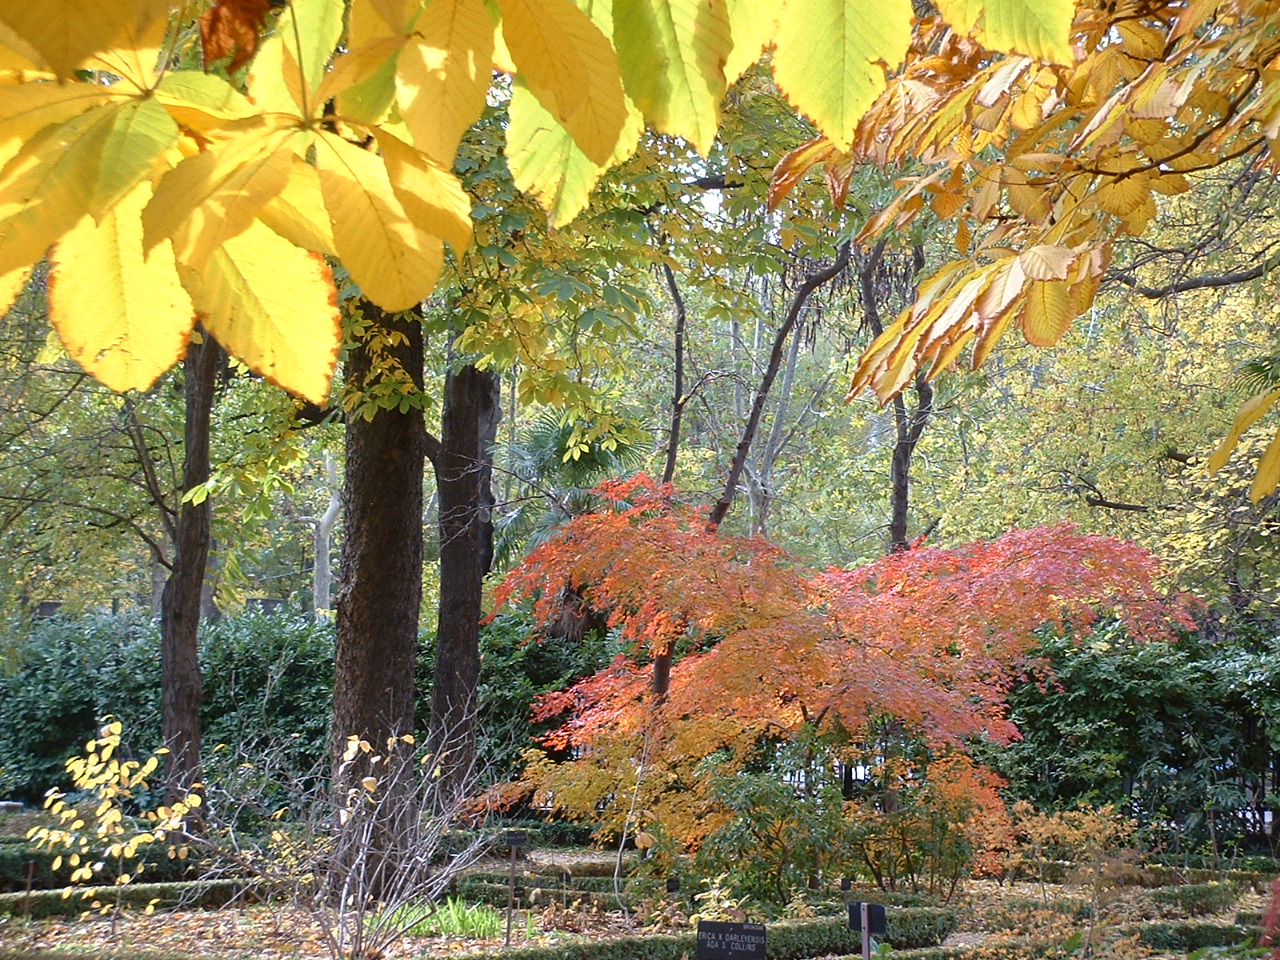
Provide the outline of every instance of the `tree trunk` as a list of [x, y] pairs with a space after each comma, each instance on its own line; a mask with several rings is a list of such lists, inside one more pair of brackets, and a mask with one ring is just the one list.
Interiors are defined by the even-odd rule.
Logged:
[[[171, 803], [188, 792], [201, 778], [201, 734], [200, 715], [203, 681], [198, 655], [198, 637], [203, 589], [211, 538], [211, 502], [206, 498], [199, 502], [185, 501], [178, 512], [173, 543], [173, 565], [162, 594], [161, 641], [163, 739], [170, 752], [166, 765], [166, 796]], [[202, 343], [191, 343], [183, 363], [185, 402], [183, 492], [207, 482], [210, 472], [210, 426], [216, 376], [222, 360], [221, 347], [206, 334]]]
[[[901, 395], [895, 395], [892, 401], [895, 437], [890, 466], [890, 504], [889, 547], [890, 553], [909, 548], [908, 527], [910, 499], [910, 469], [915, 450], [933, 411], [934, 389], [922, 372], [915, 377], [914, 386], [917, 402], [910, 411]], [[859, 255], [856, 268], [858, 276], [860, 298], [866, 324], [876, 338], [883, 333], [880, 304], [895, 293], [914, 299], [915, 293], [914, 277], [924, 268], [924, 250], [917, 244], [912, 250], [911, 289], [895, 291], [886, 287], [878, 278], [887, 242], [882, 238], [868, 253]]]
[[[423, 529], [422, 524], [425, 435], [421, 410], [412, 406], [407, 412], [382, 408], [369, 420], [356, 411], [346, 418], [346, 464], [343, 494], [345, 520], [336, 615], [335, 675], [332, 734], [335, 757], [340, 757], [348, 736], [359, 736], [380, 747], [389, 736], [412, 733], [414, 722], [415, 669], [422, 584]], [[399, 365], [421, 391], [424, 335], [418, 318], [387, 314], [371, 302], [362, 300], [358, 309], [373, 323], [367, 337], [386, 336], [381, 348], [387, 360]], [[367, 339], [349, 349], [345, 373], [349, 388], [366, 391], [387, 374], [376, 367]]]
[[313, 529], [313, 554], [314, 560], [312, 600], [313, 616], [319, 623], [327, 616], [331, 605], [332, 567], [330, 555], [333, 530], [340, 511], [342, 500], [335, 463], [332, 454], [325, 452], [325, 475], [329, 490], [329, 502], [324, 513], [319, 517], [310, 519]]
[[433, 755], [441, 764], [441, 798], [447, 802], [465, 791], [475, 764], [475, 704], [479, 665], [478, 644], [483, 582], [493, 559], [492, 488], [493, 447], [501, 414], [500, 379], [493, 373], [467, 365], [450, 371], [446, 377], [440, 440], [430, 446], [439, 497], [440, 585], [436, 659], [429, 741]]
[[662, 268], [675, 310], [674, 355], [674, 373], [672, 410], [662, 483], [666, 484], [673, 482], [680, 440], [684, 408], [687, 401], [684, 384], [684, 345], [687, 314], [685, 303], [673, 272], [668, 264], [664, 262]]
[[849, 263], [850, 248], [847, 243], [840, 246], [836, 259], [832, 264], [811, 274], [798, 287], [783, 322], [775, 336], [769, 360], [756, 392], [751, 409], [732, 462], [721, 497], [713, 507], [708, 520], [708, 528], [716, 530], [729, 511], [750, 449], [756, 435], [770, 389], [781, 367], [786, 343], [811, 295], [818, 289], [839, 275]]

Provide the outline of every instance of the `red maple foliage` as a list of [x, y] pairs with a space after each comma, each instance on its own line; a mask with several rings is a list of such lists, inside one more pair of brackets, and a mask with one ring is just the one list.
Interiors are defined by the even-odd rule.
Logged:
[[[855, 569], [816, 572], [764, 541], [707, 531], [703, 513], [684, 506], [672, 490], [640, 477], [604, 485], [598, 492], [611, 507], [575, 519], [528, 557], [501, 585], [498, 603], [532, 598], [535, 617], [552, 624], [565, 591], [571, 591], [632, 643], [632, 653], [568, 690], [548, 695], [536, 707], [537, 718], [570, 715], [546, 740], [554, 748], [588, 748], [601, 737], [634, 734], [657, 716], [669, 748], [708, 752], [726, 746], [740, 748], [765, 734], [791, 736], [804, 724], [859, 733], [875, 717], [892, 716], [930, 743], [957, 745], [977, 733], [1005, 742], [1018, 734], [1005, 715], [1004, 695], [1020, 673], [1040, 627], [1085, 633], [1102, 617], [1117, 617], [1136, 638], [1167, 640], [1192, 625], [1187, 599], [1165, 597], [1157, 587], [1158, 562], [1147, 550], [1114, 538], [1086, 535], [1067, 525], [1012, 531], [998, 539], [951, 549], [918, 547]], [[661, 650], [674, 647], [678, 654], [668, 699], [652, 713], [644, 662]]]

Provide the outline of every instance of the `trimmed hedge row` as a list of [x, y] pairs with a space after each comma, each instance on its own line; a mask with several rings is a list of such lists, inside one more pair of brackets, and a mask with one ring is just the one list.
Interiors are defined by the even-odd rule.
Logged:
[[157, 907], [190, 907], [219, 908], [238, 901], [253, 901], [258, 899], [251, 886], [240, 880], [213, 880], [172, 883], [148, 883], [74, 888], [69, 897], [64, 897], [63, 890], [48, 890], [0, 894], [0, 915], [22, 916], [29, 914], [34, 919], [58, 916], [76, 916], [91, 908], [95, 899], [104, 904], [119, 902], [124, 906], [142, 908], [155, 901]]
[[1168, 922], [1131, 925], [1120, 929], [1122, 933], [1129, 936], [1136, 934], [1144, 945], [1160, 952], [1188, 952], [1208, 947], [1232, 946], [1250, 940], [1256, 942], [1262, 932], [1260, 927], [1221, 923]]
[[1162, 906], [1173, 908], [1188, 916], [1196, 916], [1219, 913], [1229, 909], [1239, 899], [1240, 889], [1234, 882], [1209, 882], [1203, 883], [1151, 888], [1148, 894], [1154, 902]]
[[[25, 844], [0, 844], [0, 893], [25, 891], [28, 883], [28, 864], [36, 865], [30, 882], [33, 890], [61, 889], [70, 884], [70, 875], [73, 869], [66, 861], [66, 852], [62, 850], [37, 849]], [[184, 860], [167, 858], [162, 849], [158, 855], [142, 860], [146, 867], [141, 874], [150, 883], [171, 882], [196, 879], [200, 873], [198, 859], [194, 856]], [[114, 881], [119, 872], [115, 861], [104, 858], [102, 870], [98, 876], [104, 881]], [[125, 872], [138, 875], [138, 860], [126, 862]], [[52, 861], [61, 854], [64, 862], [58, 871], [52, 870]]]
[[[516, 948], [496, 954], [505, 960], [677, 960], [692, 956], [696, 947], [696, 933], [690, 931], [685, 933], [627, 937], [603, 941]], [[848, 930], [847, 917], [804, 921], [787, 921], [769, 925], [767, 935], [767, 957], [771, 960], [792, 960], [860, 951], [860, 935]], [[896, 948], [906, 950], [939, 944], [958, 926], [955, 911], [937, 908], [902, 908], [888, 911], [886, 940]]]
[[1147, 887], [1155, 887], [1207, 883], [1215, 881], [1231, 882], [1244, 886], [1254, 886], [1265, 883], [1269, 883], [1280, 869], [1280, 862], [1270, 871], [1233, 869], [1218, 871], [1203, 869], [1182, 869], [1161, 865], [1148, 865], [1140, 869], [1137, 883]]
[[[579, 902], [603, 909], [616, 909], [618, 905], [613, 892], [578, 890], [530, 882], [530, 878], [517, 878], [517, 903], [524, 906], [533, 903], [545, 904], [552, 902]], [[456, 885], [457, 894], [468, 902], [481, 903], [496, 907], [505, 908], [508, 902], [509, 888], [507, 883], [488, 882], [469, 879], [462, 879]], [[623, 902], [628, 903], [629, 899], [624, 890]], [[533, 898], [534, 890], [538, 895]]]

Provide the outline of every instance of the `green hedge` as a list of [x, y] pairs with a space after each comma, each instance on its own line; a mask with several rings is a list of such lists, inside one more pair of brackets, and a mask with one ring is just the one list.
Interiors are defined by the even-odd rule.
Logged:
[[[0, 621], [0, 799], [16, 799], [38, 807], [48, 789], [67, 786], [64, 761], [79, 750], [109, 713], [124, 723], [125, 755], [145, 755], [161, 744], [159, 627], [144, 616], [98, 616], [69, 619]], [[334, 626], [298, 616], [248, 614], [201, 624], [200, 660], [205, 680], [201, 718], [205, 745], [268, 743], [284, 755], [296, 771], [310, 771], [326, 760], [334, 665]], [[478, 687], [479, 751], [498, 775], [514, 773], [523, 750], [538, 729], [530, 719], [530, 705], [539, 693], [559, 688], [609, 662], [614, 652], [604, 637], [579, 644], [556, 640], [527, 644], [528, 624], [518, 615], [503, 615], [483, 628], [480, 639], [482, 669]], [[578, 843], [590, 835], [590, 827], [526, 818], [509, 826], [536, 830], [539, 847]], [[434, 640], [426, 633], [420, 645], [419, 676], [430, 677], [434, 661]], [[206, 749], [206, 776], [211, 785], [217, 785], [219, 756]], [[422, 683], [417, 713], [424, 721], [429, 715], [430, 684]]]
[[[534, 872], [517, 870], [516, 879], [517, 885], [527, 889], [536, 887], [587, 893], [614, 893], [614, 877], [580, 876], [571, 871], [544, 868]], [[466, 875], [465, 882], [500, 885], [505, 889], [509, 882], [510, 872], [493, 870], [472, 872]], [[657, 893], [663, 888], [663, 883], [655, 878], [623, 878], [621, 884], [623, 891], [638, 891]]]
[[1154, 887], [1220, 882], [1234, 883], [1242, 887], [1252, 887], [1260, 889], [1271, 881], [1280, 871], [1280, 860], [1270, 871], [1254, 870], [1231, 870], [1215, 871], [1204, 869], [1179, 869], [1163, 866], [1146, 866], [1141, 869], [1138, 880], [1143, 886]]
[[1259, 939], [1262, 931], [1257, 927], [1220, 923], [1162, 922], [1135, 925], [1121, 928], [1121, 934], [1130, 936], [1136, 933], [1143, 944], [1159, 952], [1187, 952], [1209, 947], [1230, 946]]
[[[969, 946], [921, 948], [907, 951], [897, 951], [894, 955], [895, 960], [966, 960], [979, 956], [984, 960], [1037, 960], [1044, 957], [1064, 956], [1061, 944], [1053, 941], [1024, 938], [1012, 938], [1007, 940], [989, 941]], [[861, 960], [861, 953], [845, 956], [832, 960]]]
[[[24, 891], [28, 884], [27, 864], [35, 864], [35, 870], [30, 882], [34, 890], [61, 889], [70, 883], [70, 875], [73, 869], [66, 861], [66, 852], [35, 848], [25, 844], [2, 844], [0, 848], [0, 893]], [[168, 858], [162, 848], [151, 852], [145, 856], [126, 863], [124, 872], [143, 877], [150, 883], [171, 882], [197, 879], [200, 874], [200, 860], [194, 853], [186, 859]], [[115, 860], [103, 859], [103, 870], [97, 875], [104, 881], [114, 881], [119, 872]], [[52, 868], [52, 862], [60, 854], [64, 861], [56, 873]], [[141, 862], [145, 868], [140, 873], [137, 866]]]
[[68, 898], [63, 896], [63, 890], [51, 890], [0, 894], [0, 915], [29, 916], [35, 919], [57, 916], [76, 916], [91, 908], [95, 899], [102, 903], [115, 903], [118, 895], [123, 906], [142, 909], [155, 900], [157, 907], [194, 907], [217, 908], [239, 901], [255, 901], [257, 897], [250, 886], [238, 879], [173, 883], [143, 883], [114, 886], [76, 887]]
[[[622, 938], [582, 943], [570, 943], [516, 948], [495, 954], [505, 960], [683, 960], [693, 956], [696, 945], [696, 933], [691, 932]], [[860, 935], [848, 930], [847, 917], [814, 920], [778, 922], [767, 926], [767, 955], [770, 960], [800, 960], [832, 954], [847, 954], [860, 949]], [[958, 921], [954, 911], [935, 908], [901, 908], [888, 911], [886, 941], [901, 950], [938, 945], [955, 929]]]
[[[14, 798], [38, 806], [49, 787], [66, 786], [65, 759], [79, 752], [107, 714], [117, 716], [125, 727], [125, 756], [145, 756], [161, 743], [159, 636], [157, 624], [138, 617], [99, 616], [73, 620], [54, 619], [9, 626], [14, 632], [0, 635], [0, 650], [6, 651], [0, 666], [0, 798]], [[332, 626], [284, 616], [249, 615], [202, 625], [200, 656], [206, 683], [202, 716], [205, 744], [271, 740], [301, 769], [308, 769], [326, 755], [333, 672]], [[216, 764], [209, 769], [210, 778], [216, 777]]]
[[1209, 882], [1203, 883], [1152, 888], [1148, 894], [1154, 902], [1162, 906], [1173, 908], [1188, 916], [1198, 916], [1223, 912], [1235, 904], [1239, 897], [1239, 888], [1232, 882]]

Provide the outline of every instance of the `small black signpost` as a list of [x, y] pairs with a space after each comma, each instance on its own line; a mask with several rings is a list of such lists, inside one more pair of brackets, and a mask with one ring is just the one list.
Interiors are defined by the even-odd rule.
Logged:
[[515, 902], [516, 880], [516, 866], [519, 850], [527, 844], [528, 837], [526, 831], [506, 830], [502, 837], [502, 842], [510, 848], [510, 873], [505, 946], [510, 947], [511, 942], [512, 920]]
[[848, 905], [849, 909], [849, 930], [861, 933], [862, 953], [864, 960], [871, 960], [871, 936], [876, 935], [885, 935], [887, 928], [886, 910], [883, 905], [866, 902], [850, 901]]
[[766, 960], [766, 929], [763, 924], [731, 922], [707, 921], [700, 920], [697, 925], [696, 960]]

